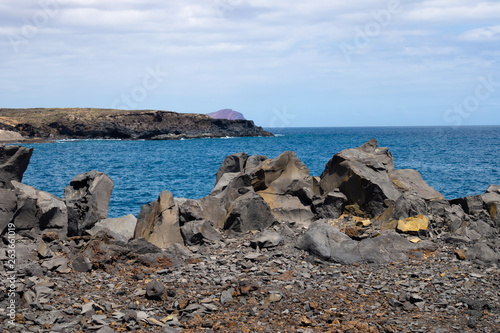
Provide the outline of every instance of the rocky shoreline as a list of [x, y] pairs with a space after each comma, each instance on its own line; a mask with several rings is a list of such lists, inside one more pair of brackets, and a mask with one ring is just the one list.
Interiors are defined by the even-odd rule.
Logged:
[[31, 139], [44, 139], [48, 140], [63, 139], [119, 139], [136, 140], [140, 139], [153, 140], [172, 140], [202, 138], [265, 136], [274, 136], [269, 132], [264, 130], [249, 120], [238, 120], [214, 119], [207, 115], [201, 114], [185, 114], [167, 111], [151, 110], [140, 110], [130, 111], [126, 110], [78, 108], [68, 109], [59, 109], [42, 108], [38, 109], [0, 109], [0, 125], [4, 130], [16, 133], [20, 136]]
[[[104, 173], [92, 171], [76, 176], [66, 188], [62, 199], [22, 184], [22, 175], [28, 166], [32, 150], [21, 146], [0, 146], [0, 229], [4, 246], [0, 249], [3, 296], [0, 301], [1, 326], [9, 332], [417, 332], [498, 332], [500, 325], [500, 212], [500, 186], [492, 185], [482, 194], [448, 201], [426, 183], [416, 170], [396, 170], [390, 151], [371, 140], [360, 147], [339, 152], [327, 163], [321, 176], [315, 178], [293, 152], [285, 152], [276, 158], [241, 153], [227, 156], [218, 171], [214, 188], [208, 196], [197, 200], [173, 197], [169, 191], [161, 192], [156, 200], [142, 207], [139, 215], [108, 219], [107, 213], [114, 182]], [[15, 265], [8, 261], [15, 248]]]

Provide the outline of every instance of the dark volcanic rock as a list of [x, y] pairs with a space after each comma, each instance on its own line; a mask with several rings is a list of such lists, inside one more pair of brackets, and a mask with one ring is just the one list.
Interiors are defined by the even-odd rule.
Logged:
[[253, 121], [243, 120], [214, 119], [207, 115], [201, 114], [185, 114], [167, 111], [149, 110], [137, 110], [133, 111], [109, 109], [76, 109], [0, 109], [0, 116], [14, 120], [17, 124], [13, 129], [27, 136], [45, 138], [67, 137], [72, 138], [109, 138], [132, 139], [170, 139], [238, 136], [274, 136], [269, 132], [265, 131], [260, 127], [254, 125]]
[[[379, 217], [383, 220], [388, 220], [392, 218], [399, 218], [417, 212], [421, 214], [428, 213], [433, 202], [443, 202], [446, 206], [450, 206], [442, 196], [425, 182], [418, 171], [406, 169], [402, 170], [395, 170], [393, 158], [387, 147], [379, 147], [376, 140], [372, 139], [358, 148], [344, 150], [336, 154], [327, 164], [320, 180], [320, 188], [323, 193], [328, 193], [337, 188], [346, 195], [347, 199], [346, 205], [350, 206], [350, 212], [371, 217]], [[401, 199], [397, 208], [397, 216], [394, 216], [394, 206], [402, 194], [411, 195], [411, 200], [417, 198], [417, 203], [408, 202], [409, 197]]]
[[181, 227], [181, 231], [184, 241], [186, 245], [193, 245], [200, 244], [208, 242], [214, 242], [219, 240], [223, 237], [218, 233], [218, 231], [214, 229], [212, 225], [209, 221], [201, 220], [191, 221]]
[[394, 261], [403, 261], [408, 260], [408, 255], [410, 251], [423, 250], [435, 251], [438, 247], [430, 242], [421, 242], [414, 244], [393, 231], [384, 231], [378, 236], [374, 238], [368, 238], [361, 241], [355, 241], [340, 231], [323, 220], [314, 222], [306, 233], [298, 239], [297, 245], [299, 249], [305, 250], [323, 259], [343, 264], [361, 263], [361, 262], [382, 264]]
[[0, 229], [3, 231], [9, 222], [16, 224], [16, 231], [22, 234], [28, 234], [32, 237], [39, 235], [43, 232], [57, 232], [61, 238], [65, 238], [67, 233], [67, 225], [68, 219], [66, 206], [61, 199], [49, 193], [41, 191], [27, 185], [22, 184], [16, 181], [12, 181], [13, 190], [0, 189], [2, 196], [0, 200], [0, 217], [3, 217], [0, 221]]
[[31, 157], [32, 156], [33, 148], [26, 148], [23, 146], [10, 146], [0, 145], [0, 188], [12, 188], [11, 181], [21, 182], [23, 175], [27, 168]]
[[261, 196], [253, 192], [249, 192], [240, 196], [236, 200], [232, 201], [231, 205], [228, 211], [228, 217], [223, 228], [235, 232], [244, 232], [252, 230], [261, 230], [273, 225], [276, 221], [268, 205]]
[[142, 237], [149, 242], [161, 248], [166, 248], [172, 244], [177, 243], [184, 245], [184, 241], [181, 234], [179, 220], [179, 210], [177, 205], [174, 200], [171, 192], [163, 191], [160, 194], [157, 200], [147, 205], [142, 206], [141, 211], [139, 214], [135, 231], [134, 236], [136, 238]]
[[376, 140], [372, 139], [360, 147], [353, 149], [348, 149], [336, 154], [327, 164], [324, 171], [321, 176], [320, 186], [323, 192], [327, 193], [337, 188], [348, 197], [348, 204], [354, 204], [358, 206], [360, 210], [365, 212], [371, 217], [382, 215], [387, 207], [386, 200], [396, 201], [401, 194], [393, 185], [389, 176], [389, 172], [394, 170], [393, 158], [387, 148], [379, 148]]
[[108, 217], [109, 202], [112, 190], [114, 185], [112, 181], [106, 174], [96, 171], [89, 171], [89, 172], [75, 176], [70, 183], [65, 189], [64, 194], [64, 200], [68, 209], [68, 235], [73, 236], [78, 235], [82, 235], [86, 229], [90, 229], [99, 221]]

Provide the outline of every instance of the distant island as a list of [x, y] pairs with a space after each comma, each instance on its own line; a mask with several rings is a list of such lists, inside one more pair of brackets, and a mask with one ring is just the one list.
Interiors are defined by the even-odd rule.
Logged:
[[231, 109], [222, 109], [216, 112], [208, 113], [207, 115], [214, 119], [218, 119], [237, 120], [246, 120], [242, 113], [235, 111]]
[[52, 139], [83, 139], [87, 138], [96, 139], [130, 139], [167, 140], [216, 137], [274, 136], [271, 132], [264, 131], [262, 127], [256, 126], [253, 121], [244, 119], [217, 119], [205, 114], [179, 113], [170, 111], [154, 110], [128, 110], [85, 108], [47, 108], [7, 109], [0, 109], [0, 130], [16, 132], [27, 138]]

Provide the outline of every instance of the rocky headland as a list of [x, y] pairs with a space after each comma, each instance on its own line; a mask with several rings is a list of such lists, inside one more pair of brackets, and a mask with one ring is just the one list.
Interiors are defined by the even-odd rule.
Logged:
[[20, 146], [0, 146], [0, 229], [4, 246], [0, 249], [2, 284], [0, 303], [1, 327], [9, 332], [363, 332], [498, 332], [500, 327], [500, 238], [500, 186], [492, 185], [481, 194], [448, 201], [425, 182], [416, 170], [395, 170], [392, 154], [373, 139], [358, 148], [348, 149], [335, 154], [319, 177], [311, 176], [307, 167], [290, 150], [275, 158], [241, 153], [227, 156], [218, 171], [212, 193], [201, 199], [174, 198], [169, 191], [159, 192], [158, 199], [142, 207], [139, 215], [108, 219], [107, 212], [114, 181], [98, 170], [77, 175], [65, 189], [63, 199], [21, 183], [33, 150]]
[[185, 114], [168, 111], [148, 110], [137, 110], [133, 111], [109, 109], [81, 108], [35, 108], [33, 109], [0, 109], [0, 129], [18, 133], [23, 136], [30, 138], [45, 139], [86, 139], [90, 138], [119, 139], [137, 139], [164, 140], [198, 138], [221, 137], [272, 136], [270, 132], [265, 131], [250, 120], [242, 120], [214, 119], [208, 115], [200, 114]]

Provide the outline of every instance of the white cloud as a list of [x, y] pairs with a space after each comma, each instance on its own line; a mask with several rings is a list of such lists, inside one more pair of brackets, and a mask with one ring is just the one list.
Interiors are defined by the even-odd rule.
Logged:
[[460, 36], [461, 40], [472, 42], [489, 42], [496, 41], [500, 40], [500, 24], [499, 26], [483, 27], [474, 29], [467, 31]]

